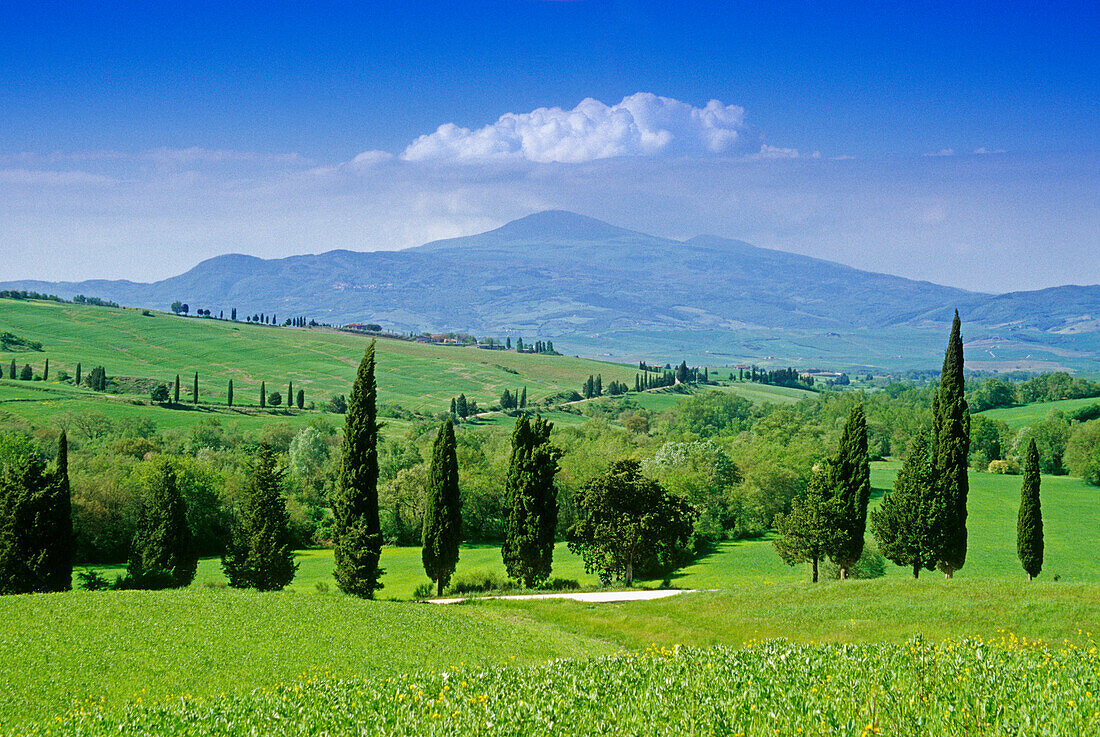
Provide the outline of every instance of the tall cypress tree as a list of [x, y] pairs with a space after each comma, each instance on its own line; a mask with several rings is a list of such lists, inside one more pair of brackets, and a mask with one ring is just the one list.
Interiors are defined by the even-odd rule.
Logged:
[[296, 398], [296, 403], [299, 410], [304, 409], [304, 402], [305, 402], [303, 389], [299, 389]]
[[341, 591], [370, 599], [382, 587], [379, 561], [382, 543], [377, 495], [378, 461], [377, 451], [378, 429], [376, 408], [377, 392], [375, 377], [375, 341], [372, 340], [359, 366], [348, 404], [343, 442], [343, 456], [332, 504], [335, 521], [335, 578]]
[[38, 559], [31, 564], [38, 570], [45, 591], [67, 591], [71, 589], [74, 540], [73, 536], [71, 494], [68, 470], [67, 434], [63, 429], [58, 438], [56, 465], [49, 484], [44, 490], [41, 507], [40, 522], [36, 526], [39, 543], [37, 547]]
[[294, 396], [293, 383], [291, 380], [288, 385], [287, 401], [287, 405], [288, 409], [293, 408]]
[[71, 588], [73, 546], [70, 497], [67, 469], [67, 438], [63, 432], [59, 438], [57, 466], [53, 472], [48, 471], [37, 444], [28, 438], [15, 435], [0, 436], [0, 594], [63, 591]]
[[519, 404], [520, 408], [526, 408], [527, 404], [527, 393], [526, 386], [524, 386], [520, 395]]
[[233, 403], [233, 381], [231, 378], [228, 383], [227, 396], [227, 406], [232, 407]]
[[154, 589], [186, 587], [193, 581], [197, 567], [197, 558], [192, 547], [192, 537], [186, 518], [186, 504], [177, 482], [175, 467], [170, 458], [162, 457], [152, 462], [140, 511], [137, 528], [132, 545], [125, 585], [132, 588]]
[[838, 502], [838, 522], [847, 532], [843, 545], [838, 546], [830, 555], [840, 569], [840, 577], [845, 580], [850, 569], [860, 558], [863, 552], [868, 506], [871, 490], [866, 419], [862, 404], [857, 404], [850, 412], [842, 433], [836, 458], [831, 465], [833, 476], [833, 488]]
[[281, 590], [292, 581], [298, 566], [294, 561], [290, 520], [283, 491], [284, 470], [277, 468], [275, 452], [269, 446], [262, 446], [255, 457], [241, 508], [222, 562], [230, 586], [237, 588], [249, 588], [265, 591]]
[[[14, 381], [17, 377], [17, 368], [15, 359], [13, 358], [11, 362], [9, 367], [8, 378]], [[79, 383], [79, 378], [76, 382]]]
[[943, 555], [936, 566], [949, 578], [965, 565], [967, 546], [967, 532], [968, 462], [970, 427], [970, 415], [965, 397], [963, 344], [961, 336], [961, 323], [956, 309], [946, 352], [938, 390], [933, 401], [933, 443], [932, 454], [939, 492], [943, 496], [948, 513], [947, 527], [948, 535]]
[[199, 390], [198, 375], [197, 371], [194, 375], [193, 386], [193, 404], [198, 404], [199, 398]]
[[548, 578], [552, 569], [553, 547], [558, 514], [557, 492], [554, 481], [562, 451], [550, 443], [552, 424], [537, 415], [533, 423], [522, 414], [517, 420], [512, 437], [512, 451], [505, 483], [505, 496], [508, 507], [502, 557], [509, 576], [522, 582], [528, 588]]
[[[78, 362], [76, 366], [75, 377], [75, 385], [79, 386], [81, 382], [81, 364]], [[14, 367], [14, 360], [13, 365]], [[14, 376], [11, 377], [14, 378]]]
[[261, 382], [260, 403], [260, 407], [265, 409], [266, 405], [266, 385], [264, 381]]
[[43, 381], [48, 381], [49, 375], [49, 358], [45, 358], [45, 364], [43, 374]]
[[1044, 548], [1043, 526], [1040, 499], [1040, 483], [1039, 456], [1035, 440], [1032, 438], [1026, 451], [1017, 528], [1017, 550], [1019, 559], [1030, 581], [1041, 572], [1043, 562]]
[[456, 399], [452, 396], [450, 406], [450, 414], [452, 418], [457, 417], [457, 408]]
[[455, 569], [459, 556], [462, 522], [455, 434], [452, 421], [448, 419], [443, 422], [433, 446], [432, 460], [427, 480], [422, 532], [422, 560], [425, 571], [429, 578], [437, 584], [437, 594], [441, 596]]
[[878, 509], [871, 513], [871, 525], [881, 553], [896, 565], [910, 567], [914, 579], [919, 578], [921, 569], [933, 570], [940, 559], [948, 534], [946, 501], [939, 492], [936, 474], [932, 462], [928, 438], [922, 433], [913, 438], [905, 460], [895, 479], [893, 490], [886, 495]]
[[173, 403], [179, 404], [180, 398], [180, 376], [177, 374], [175, 378], [173, 397]]

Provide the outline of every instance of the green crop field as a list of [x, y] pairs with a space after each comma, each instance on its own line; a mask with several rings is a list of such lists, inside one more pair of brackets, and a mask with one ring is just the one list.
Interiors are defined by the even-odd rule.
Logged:
[[[86, 372], [96, 365], [104, 365], [109, 376], [145, 377], [169, 383], [178, 374], [182, 375], [182, 398], [189, 397], [190, 380], [196, 370], [200, 375], [200, 399], [213, 405], [224, 405], [228, 380], [234, 380], [235, 405], [258, 405], [261, 380], [266, 382], [268, 391], [284, 391], [289, 381], [304, 390], [308, 401], [321, 402], [333, 394], [347, 394], [368, 339], [361, 336], [322, 329], [277, 328], [215, 320], [179, 317], [156, 311], [145, 317], [141, 310], [0, 299], [0, 330], [43, 343], [42, 352], [1, 352], [0, 365], [31, 363], [39, 374], [45, 359], [50, 358], [52, 380], [62, 368], [72, 374], [78, 361]], [[589, 374], [601, 373], [605, 383], [615, 380], [632, 384], [636, 370], [630, 366], [562, 356], [542, 356], [471, 348], [436, 346], [383, 338], [377, 348], [379, 394], [381, 403], [434, 413], [448, 408], [450, 398], [462, 392], [484, 405], [499, 399], [503, 390], [526, 386], [532, 402], [565, 389], [578, 389]], [[19, 415], [19, 406], [5, 401], [0, 407]]]
[[[1088, 734], [1100, 729], [1095, 678], [1100, 661], [1089, 641], [1052, 651], [1026, 647], [1011, 637], [990, 643], [971, 639], [935, 644], [917, 639], [904, 645], [802, 646], [776, 642], [740, 649], [651, 648], [645, 652], [579, 661], [558, 661], [530, 668], [451, 669], [386, 679], [319, 679], [257, 691], [244, 696], [203, 699], [181, 698], [119, 716], [99, 711], [93, 703], [58, 726], [59, 734], [102, 735], [155, 735], [181, 733], [201, 735], [254, 734], [521, 735], [580, 735], [603, 734], [654, 735], [721, 734], [729, 735], [1018, 734]], [[1023, 725], [1042, 728], [1031, 733]]]
[[981, 413], [986, 418], [1003, 420], [1011, 427], [1021, 427], [1043, 420], [1053, 411], [1058, 411], [1068, 414], [1078, 409], [1100, 403], [1100, 396], [1091, 398], [1073, 399], [1048, 402], [1040, 402], [1013, 407], [991, 409]]

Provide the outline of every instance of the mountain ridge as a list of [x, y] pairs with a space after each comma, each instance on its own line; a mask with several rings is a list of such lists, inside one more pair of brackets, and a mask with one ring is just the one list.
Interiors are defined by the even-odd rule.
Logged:
[[[1082, 366], [1100, 359], [1100, 286], [1069, 286], [993, 295], [862, 270], [855, 267], [706, 234], [682, 241], [645, 234], [565, 211], [543, 211], [480, 234], [436, 241], [400, 251], [361, 252], [338, 250], [271, 260], [233, 253], [207, 259], [181, 275], [152, 283], [99, 280], [80, 282], [6, 282], [0, 287], [55, 293], [66, 298], [81, 293], [135, 306], [165, 308], [177, 300], [218, 313], [302, 315], [328, 323], [374, 322], [396, 332], [453, 330], [493, 336], [539, 336], [602, 355], [601, 346], [612, 346], [611, 357], [645, 356], [648, 342], [702, 353], [701, 340], [712, 341], [721, 354], [767, 357], [781, 334], [784, 356], [828, 360], [831, 348], [819, 337], [840, 334], [870, 346], [869, 333], [894, 331], [899, 360], [905, 359], [905, 346], [946, 325], [957, 306], [969, 329], [1015, 341], [1022, 346], [1046, 345], [1050, 355], [1083, 354]], [[801, 345], [813, 346], [809, 356], [790, 355]], [[761, 335], [744, 341], [745, 330]]]

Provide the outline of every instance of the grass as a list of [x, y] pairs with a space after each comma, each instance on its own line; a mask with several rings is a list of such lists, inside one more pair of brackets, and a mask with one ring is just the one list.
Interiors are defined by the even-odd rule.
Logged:
[[183, 694], [245, 693], [257, 687], [299, 681], [311, 675], [350, 677], [399, 674], [422, 668], [452, 668], [464, 663], [535, 663], [558, 657], [574, 657], [611, 651], [604, 643], [553, 631], [551, 627], [490, 610], [360, 601], [340, 594], [252, 593], [227, 590], [193, 589], [169, 592], [80, 592], [0, 597], [0, 726], [47, 719], [91, 697], [109, 707]]
[[[420, 547], [384, 547], [380, 564], [384, 567], [383, 588], [378, 595], [380, 599], [413, 600], [416, 587], [429, 581], [424, 572]], [[333, 552], [330, 548], [296, 551], [299, 568], [288, 590], [301, 593], [337, 590], [333, 574]], [[504, 580], [506, 576], [499, 545], [464, 545], [461, 550], [455, 576], [460, 577], [489, 572]], [[553, 577], [576, 580], [583, 586], [598, 586], [598, 577], [585, 572], [582, 560], [569, 551], [565, 542], [555, 545]], [[218, 558], [201, 559], [192, 588], [224, 587], [227, 583]], [[125, 572], [125, 564], [106, 566], [88, 566], [110, 579]]]
[[727, 590], [684, 594], [666, 599], [608, 604], [589, 604], [565, 600], [495, 601], [478, 603], [476, 607], [524, 617], [574, 635], [605, 640], [627, 650], [638, 650], [654, 643], [670, 646], [678, 644], [706, 647], [717, 645], [737, 646], [770, 638], [784, 638], [798, 642], [902, 642], [919, 634], [934, 641], [963, 635], [993, 638], [1006, 630], [1031, 639], [1055, 641], [1079, 636], [1079, 630], [1100, 632], [1100, 585], [1041, 581], [944, 580], [930, 577], [916, 582], [899, 578], [810, 584], [803, 582], [749, 583]]
[[984, 411], [980, 414], [991, 419], [998, 419], [1006, 422], [1010, 427], [1019, 428], [1043, 420], [1053, 411], [1060, 411], [1068, 415], [1078, 409], [1100, 403], [1100, 396], [1091, 398], [1073, 399], [1045, 402], [1040, 402], [1013, 407], [999, 408]]
[[458, 669], [441, 673], [423, 672], [392, 679], [322, 679], [209, 700], [184, 698], [119, 715], [101, 713], [92, 705], [59, 725], [61, 734], [99, 735], [226, 734], [549, 735], [683, 735], [692, 734], [757, 735], [990, 734], [1088, 734], [1100, 728], [1095, 679], [1100, 660], [1092, 643], [1049, 649], [1024, 646], [1009, 636], [991, 643], [970, 639], [937, 644], [916, 640], [904, 645], [812, 646], [773, 642], [742, 649], [652, 648], [642, 653], [612, 656], [586, 661], [560, 661], [529, 668]]
[[[103, 365], [109, 375], [147, 377], [170, 383], [178, 372], [183, 380], [181, 398], [189, 397], [190, 379], [196, 370], [200, 375], [200, 399], [222, 407], [229, 379], [234, 381], [235, 405], [257, 405], [261, 381], [267, 381], [268, 391], [284, 391], [289, 380], [305, 391], [307, 401], [322, 402], [334, 393], [347, 394], [368, 339], [362, 336], [321, 329], [276, 328], [224, 321], [180, 317], [155, 311], [149, 318], [140, 310], [0, 299], [0, 330], [43, 342], [43, 352], [0, 352], [0, 365], [31, 363], [39, 374], [45, 359], [50, 358], [52, 378], [62, 369], [74, 374], [77, 361], [87, 373], [94, 365]], [[636, 370], [633, 366], [561, 356], [541, 356], [470, 348], [437, 346], [380, 338], [377, 349], [380, 402], [433, 413], [446, 410], [451, 397], [463, 393], [485, 406], [499, 399], [504, 390], [526, 386], [531, 402], [565, 389], [578, 389], [589, 374], [601, 373], [605, 384], [615, 380], [632, 384]], [[0, 405], [18, 415], [19, 407]]]

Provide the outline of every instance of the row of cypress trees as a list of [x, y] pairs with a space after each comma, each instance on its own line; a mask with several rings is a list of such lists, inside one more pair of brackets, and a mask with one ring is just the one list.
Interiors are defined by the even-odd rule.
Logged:
[[[970, 414], [964, 395], [964, 360], [960, 318], [955, 311], [938, 388], [933, 397], [933, 420], [931, 432], [915, 435], [892, 490], [871, 516], [871, 525], [882, 555], [899, 565], [910, 567], [916, 579], [922, 569], [939, 569], [948, 579], [965, 565], [967, 550], [968, 457], [970, 437]], [[818, 579], [818, 563], [828, 556], [838, 565], [842, 579], [862, 555], [870, 489], [866, 421], [861, 405], [852, 409], [842, 434], [837, 455], [816, 469], [806, 496], [793, 502], [791, 514], [776, 517], [776, 550], [787, 563], [812, 562], [814, 582]], [[1017, 554], [1030, 580], [1042, 570], [1043, 545], [1038, 452], [1033, 439], [1026, 454], [1017, 529]]]
[[[380, 563], [382, 542], [378, 505], [378, 436], [375, 344], [372, 340], [361, 360], [348, 402], [343, 443], [343, 457], [333, 497], [335, 578], [341, 591], [370, 599], [382, 588]], [[532, 420], [521, 414], [512, 433], [512, 449], [506, 481], [508, 505], [505, 541], [501, 552], [509, 576], [531, 586], [548, 578], [551, 568], [558, 507], [554, 480], [561, 451], [549, 443], [553, 425], [539, 416]], [[434, 443], [428, 476], [422, 532], [422, 564], [440, 594], [449, 583], [458, 562], [462, 523], [456, 441], [453, 421], [449, 416], [441, 425]]]

